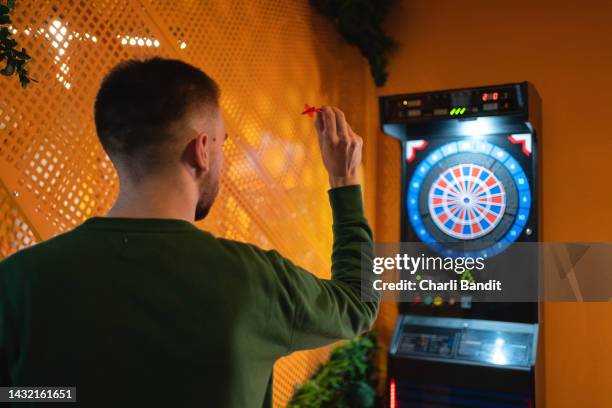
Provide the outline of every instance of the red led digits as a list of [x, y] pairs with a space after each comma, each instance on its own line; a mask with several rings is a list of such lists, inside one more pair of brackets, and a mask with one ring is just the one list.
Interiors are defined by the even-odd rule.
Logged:
[[482, 96], [482, 101], [486, 102], [487, 101], [489, 100], [496, 101], [499, 99], [499, 93], [497, 92], [493, 92], [491, 93], [483, 93]]

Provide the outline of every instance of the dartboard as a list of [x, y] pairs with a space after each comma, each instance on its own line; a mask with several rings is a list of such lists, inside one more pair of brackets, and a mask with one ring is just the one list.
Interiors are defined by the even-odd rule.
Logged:
[[407, 200], [408, 217], [419, 239], [443, 254], [452, 255], [458, 243], [464, 256], [466, 250], [478, 256], [492, 256], [502, 251], [520, 236], [528, 220], [531, 206], [531, 198], [529, 182], [519, 163], [504, 148], [482, 140], [463, 140], [445, 144], [429, 153], [417, 166], [409, 182]]
[[437, 227], [451, 237], [462, 239], [473, 239], [486, 235], [498, 225], [503, 216], [505, 207], [505, 193], [503, 184], [491, 171], [482, 166], [464, 163], [452, 167], [444, 171], [431, 186], [428, 196], [429, 211]]

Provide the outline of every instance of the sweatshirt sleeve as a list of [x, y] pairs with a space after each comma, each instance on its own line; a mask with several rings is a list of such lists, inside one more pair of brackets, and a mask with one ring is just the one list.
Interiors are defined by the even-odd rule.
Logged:
[[6, 267], [13, 259], [9, 259], [0, 264], [0, 386], [10, 386], [9, 365], [9, 350], [16, 348], [16, 328], [14, 324], [14, 319], [10, 313], [11, 295], [15, 295], [18, 291], [17, 290], [9, 291], [8, 267]]
[[[269, 259], [273, 264], [278, 279], [280, 299], [272, 307], [282, 307], [285, 311], [273, 314], [286, 316], [288, 320], [288, 351], [319, 347], [339, 340], [352, 338], [370, 329], [377, 315], [379, 299], [370, 286], [361, 288], [361, 274], [362, 262], [371, 264], [373, 256], [373, 241], [372, 232], [364, 215], [360, 185], [330, 189], [329, 195], [333, 216], [333, 227], [332, 278], [328, 280], [319, 278], [297, 266], [274, 251], [267, 252]], [[362, 293], [366, 296], [369, 301], [362, 301]]]
[[[5, 313], [5, 306], [3, 305], [2, 298], [0, 298], [0, 387], [9, 386], [8, 371], [9, 373], [6, 351], [5, 341], [6, 333], [6, 325], [7, 325]], [[1, 287], [0, 292], [1, 294]]]

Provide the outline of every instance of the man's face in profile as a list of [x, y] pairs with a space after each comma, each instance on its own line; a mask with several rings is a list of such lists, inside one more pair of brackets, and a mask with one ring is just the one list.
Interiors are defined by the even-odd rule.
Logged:
[[208, 171], [202, 173], [199, 185], [199, 198], [196, 206], [195, 219], [197, 221], [204, 219], [209, 212], [219, 191], [219, 179], [224, 160], [223, 153], [223, 145], [226, 139], [224, 120], [221, 108], [216, 108], [213, 114], [208, 114], [203, 120], [209, 121], [208, 131], [207, 148], [209, 159], [209, 167]]

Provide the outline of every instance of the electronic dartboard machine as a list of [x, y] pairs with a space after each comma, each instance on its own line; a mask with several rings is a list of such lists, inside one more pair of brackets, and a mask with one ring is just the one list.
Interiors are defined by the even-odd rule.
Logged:
[[[538, 166], [537, 143], [540, 113], [539, 97], [531, 84], [522, 83], [380, 97], [380, 106], [383, 132], [401, 141], [402, 161], [401, 242], [422, 242], [432, 253], [445, 254], [456, 250], [458, 243], [473, 252], [483, 254], [502, 263], [509, 248], [519, 242], [538, 242]], [[463, 296], [459, 299], [425, 299], [399, 304], [399, 315], [389, 353], [389, 404], [390, 408], [409, 407], [535, 407], [535, 366], [539, 321], [538, 303], [477, 303]], [[533, 285], [539, 285], [537, 260], [533, 268]]]

